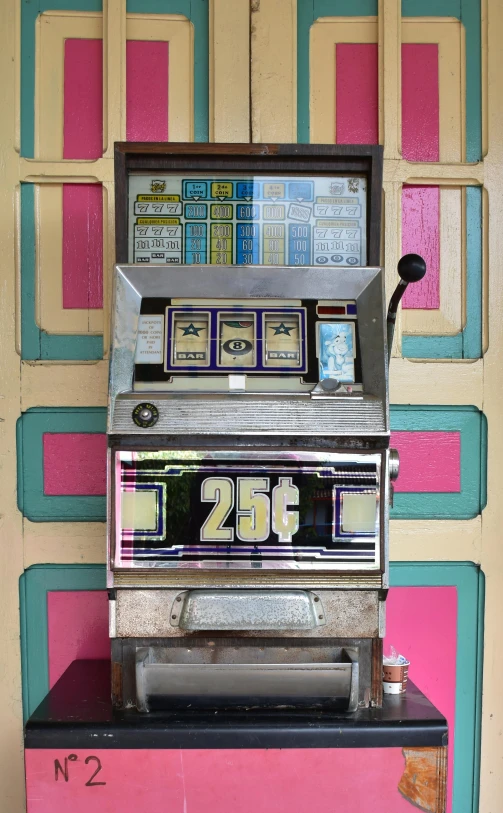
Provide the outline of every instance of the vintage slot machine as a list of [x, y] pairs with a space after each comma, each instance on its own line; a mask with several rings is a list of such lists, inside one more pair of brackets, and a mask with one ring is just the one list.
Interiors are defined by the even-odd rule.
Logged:
[[115, 706], [136, 709], [315, 707], [350, 712], [382, 702], [382, 645], [388, 577], [388, 528], [392, 481], [398, 474], [398, 454], [389, 448], [388, 346], [398, 302], [407, 284], [423, 276], [425, 264], [415, 254], [401, 260], [401, 279], [386, 319], [383, 273], [380, 262], [381, 147], [279, 145], [117, 144], [116, 149], [117, 266], [115, 272], [109, 400], [108, 579], [112, 652], [112, 693]]

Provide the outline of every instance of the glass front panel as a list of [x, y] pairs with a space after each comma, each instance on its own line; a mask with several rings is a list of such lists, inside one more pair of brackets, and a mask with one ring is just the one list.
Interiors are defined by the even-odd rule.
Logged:
[[214, 453], [162, 451], [118, 451], [115, 460], [115, 568], [145, 567], [273, 569], [278, 568], [343, 570], [379, 568], [380, 543], [380, 454], [282, 455], [269, 459], [256, 453]]
[[240, 371], [251, 373], [306, 371], [306, 314], [304, 308], [269, 307], [265, 308], [246, 308], [235, 303], [234, 310], [210, 306], [198, 312], [193, 305], [166, 307], [166, 373], [188, 372], [229, 373]]
[[298, 266], [321, 265], [347, 267], [366, 265], [367, 192], [365, 176], [340, 176], [282, 177], [215, 175], [202, 177], [159, 173], [155, 174], [131, 173], [129, 177], [128, 208], [128, 261], [132, 263], [161, 264], [284, 265]]
[[280, 304], [279, 300], [222, 301], [210, 300], [173, 300], [157, 298], [141, 305], [149, 312], [140, 314], [137, 346], [135, 356], [135, 390], [167, 390], [207, 391], [212, 387], [228, 388], [228, 375], [243, 373], [247, 375], [247, 391], [280, 391], [287, 385], [290, 391], [309, 392], [320, 380], [335, 379], [344, 387], [339, 393], [362, 392], [361, 358], [359, 352], [357, 309], [355, 301], [337, 300], [317, 300], [294, 304]]

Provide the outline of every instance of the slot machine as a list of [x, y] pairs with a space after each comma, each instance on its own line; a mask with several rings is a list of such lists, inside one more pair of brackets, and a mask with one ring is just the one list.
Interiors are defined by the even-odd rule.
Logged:
[[118, 144], [116, 148], [116, 217], [117, 265], [115, 269], [108, 419], [108, 574], [113, 700], [115, 707], [136, 709], [325, 708], [346, 712], [382, 703], [382, 645], [388, 577], [389, 506], [398, 469], [398, 454], [389, 448], [388, 356], [397, 306], [408, 283], [420, 279], [426, 271], [422, 259], [410, 254], [399, 263], [400, 281], [386, 316], [383, 270], [380, 266], [381, 147], [284, 145]]

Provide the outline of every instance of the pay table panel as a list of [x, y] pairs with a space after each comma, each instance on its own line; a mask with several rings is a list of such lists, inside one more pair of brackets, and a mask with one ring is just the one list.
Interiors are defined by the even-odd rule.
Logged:
[[367, 260], [366, 236], [367, 182], [364, 176], [297, 178], [235, 177], [214, 175], [203, 179], [171, 174], [156, 174], [132, 173], [129, 178], [128, 203], [129, 246], [128, 261], [136, 263], [255, 265], [320, 265], [349, 267], [365, 265]]

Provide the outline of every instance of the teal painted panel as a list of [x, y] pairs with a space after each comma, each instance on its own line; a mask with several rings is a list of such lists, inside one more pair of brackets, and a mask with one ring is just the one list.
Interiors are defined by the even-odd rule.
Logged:
[[310, 73], [309, 58], [309, 31], [314, 19], [314, 0], [297, 0], [297, 142], [302, 143], [310, 143], [309, 98], [309, 77]]
[[[484, 416], [477, 408], [468, 406], [450, 407], [397, 405], [391, 407], [391, 428], [395, 431], [459, 431], [461, 436], [461, 491], [457, 493], [432, 493], [428, 492], [396, 493], [391, 518], [410, 519], [467, 519], [476, 516], [485, 504], [486, 486], [486, 458], [487, 428]], [[24, 413], [18, 421], [18, 507], [31, 521], [105, 521], [105, 498], [94, 496], [45, 496], [43, 492], [42, 439], [44, 432], [105, 432], [106, 412], [105, 408], [35, 408]]]
[[21, 270], [21, 336], [22, 358], [33, 359], [40, 359], [41, 353], [40, 330], [35, 322], [35, 250], [36, 244], [34, 202], [34, 186], [30, 184], [21, 184], [21, 248], [20, 252]]
[[482, 413], [475, 407], [401, 406], [392, 405], [390, 412], [391, 429], [397, 431], [459, 431], [461, 438], [461, 491], [457, 493], [396, 493], [391, 514], [391, 519], [468, 519], [477, 516], [485, 503], [486, 463], [485, 455], [487, 431], [486, 421]]
[[476, 359], [482, 357], [482, 187], [467, 187], [466, 193], [466, 326], [461, 333], [450, 336], [402, 336], [402, 355], [407, 358], [462, 359]]
[[209, 138], [209, 0], [127, 0], [127, 13], [157, 14], [180, 14], [188, 18], [194, 24], [194, 141], [199, 142], [207, 142]]
[[104, 433], [106, 429], [106, 410], [101, 408], [34, 408], [22, 414], [17, 423], [18, 507], [29, 520], [36, 522], [59, 521], [106, 521], [106, 496], [48, 496], [44, 494], [43, 473], [43, 434], [47, 432], [58, 433]]
[[[195, 56], [194, 87], [195, 141], [207, 141], [209, 136], [209, 116], [208, 21], [209, 5], [208, 0], [128, 0], [127, 11], [131, 13], [166, 14], [182, 14], [192, 21], [195, 29], [194, 52]], [[102, 0], [22, 0], [21, 13], [21, 156], [34, 158], [34, 109], [35, 87], [35, 27], [37, 16], [47, 10], [90, 11], [102, 11]]]
[[406, 17], [421, 16], [437, 16], [461, 18], [461, 0], [402, 0], [402, 16]]
[[354, 0], [348, 4], [348, 0], [314, 0], [314, 3], [308, 3], [305, 5], [312, 5], [314, 12], [314, 20], [321, 17], [340, 16], [378, 16], [378, 0]]
[[478, 805], [480, 767], [480, 757], [483, 645], [484, 607], [484, 577], [479, 567], [469, 562], [435, 563], [416, 563], [400, 562], [390, 564], [390, 587], [425, 586], [456, 586], [458, 595], [456, 690], [455, 742], [455, 758], [453, 792], [453, 813], [476, 813]]
[[461, 0], [461, 20], [465, 28], [466, 46], [466, 161], [473, 162], [481, 160], [482, 156], [482, 57], [481, 4], [480, 0]]
[[22, 667], [23, 709], [26, 720], [49, 691], [47, 592], [65, 590], [104, 590], [106, 586], [106, 573], [104, 565], [35, 565], [28, 569], [20, 578], [21, 649]]
[[[395, 562], [390, 565], [391, 587], [432, 587], [455, 586], [458, 598], [455, 733], [456, 758], [454, 772], [453, 813], [476, 813], [478, 806], [478, 783], [480, 767], [480, 723], [482, 688], [482, 662], [484, 595], [484, 577], [477, 565], [467, 562], [436, 563], [426, 562]], [[105, 567], [101, 565], [36, 565], [25, 571], [20, 580], [21, 635], [23, 705], [25, 718], [29, 717], [47, 693], [49, 686], [47, 623], [47, 592], [58, 590], [105, 590]]]
[[38, 327], [35, 320], [36, 306], [36, 293], [35, 250], [36, 243], [35, 226], [35, 205], [34, 184], [22, 183], [21, 188], [21, 355], [24, 360], [97, 360], [103, 357], [103, 336], [75, 335], [59, 335], [49, 334]]

